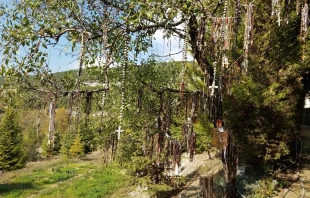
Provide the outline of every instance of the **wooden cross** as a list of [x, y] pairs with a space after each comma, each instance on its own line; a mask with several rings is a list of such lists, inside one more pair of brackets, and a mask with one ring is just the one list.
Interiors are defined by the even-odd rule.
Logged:
[[122, 130], [120, 125], [119, 125], [117, 130], [114, 131], [118, 133], [118, 141], [120, 138], [120, 133], [125, 131], [123, 130]]

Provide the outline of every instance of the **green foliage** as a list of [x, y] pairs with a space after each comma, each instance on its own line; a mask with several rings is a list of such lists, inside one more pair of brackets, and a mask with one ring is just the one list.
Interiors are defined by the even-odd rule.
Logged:
[[173, 192], [174, 188], [166, 184], [159, 184], [155, 185], [148, 186], [150, 187], [149, 192], [150, 196], [153, 197], [168, 197], [171, 192]]
[[29, 161], [36, 161], [41, 158], [40, 157], [39, 149], [42, 143], [45, 136], [45, 135], [42, 129], [42, 120], [43, 120], [45, 116], [44, 116], [43, 112], [35, 110], [23, 110], [25, 111], [20, 111], [19, 115], [19, 124], [21, 125], [23, 136], [24, 147]]
[[125, 166], [128, 170], [128, 173], [131, 175], [139, 177], [148, 176], [151, 174], [151, 169], [152, 164], [154, 161], [148, 157], [140, 156], [134, 156], [132, 157], [131, 158], [131, 162], [127, 162], [125, 165]]
[[301, 118], [302, 104], [304, 99], [302, 79], [309, 67], [301, 59], [302, 54], [300, 41], [298, 40], [300, 31], [300, 18], [296, 15], [295, 8], [292, 4], [288, 5], [286, 9], [287, 15], [287, 23], [281, 23], [281, 27], [276, 25], [273, 17], [272, 21], [266, 11], [271, 9], [271, 4], [265, 0], [255, 6], [255, 23], [253, 33], [255, 34], [250, 52], [250, 61], [247, 75], [240, 78], [233, 83], [231, 94], [225, 96], [224, 100], [225, 122], [227, 128], [231, 131], [238, 146], [241, 157], [247, 163], [259, 167], [263, 164], [268, 171], [276, 168], [277, 164], [286, 157], [293, 154], [291, 145], [295, 143], [295, 138], [301, 123]]
[[[225, 114], [226, 121], [228, 127], [233, 133], [235, 138], [242, 153], [247, 153], [249, 161], [250, 163], [252, 158], [253, 165], [258, 165], [256, 160], [266, 163], [267, 161], [273, 162], [288, 154], [289, 154], [289, 144], [294, 138], [296, 127], [294, 120], [295, 116], [294, 104], [289, 104], [291, 97], [291, 93], [286, 91], [288, 87], [280, 89], [277, 84], [271, 84], [270, 87], [265, 87], [259, 82], [255, 82], [250, 78], [245, 78], [239, 83], [234, 85], [231, 96], [227, 97], [225, 105], [226, 109]], [[240, 120], [240, 116], [246, 118], [245, 120]]]
[[85, 124], [87, 123], [82, 122], [81, 125], [80, 133], [81, 139], [82, 144], [83, 142], [84, 147], [84, 151], [85, 153], [89, 153], [96, 150], [97, 142], [95, 136], [95, 132], [94, 128], [93, 128], [91, 123]]
[[25, 166], [26, 158], [27, 157], [23, 150], [23, 138], [21, 133], [21, 129], [18, 123], [18, 119], [16, 111], [14, 110], [12, 106], [9, 106], [1, 121], [0, 126], [0, 170], [4, 170], [7, 171], [16, 169], [21, 168]]
[[64, 155], [65, 156], [69, 156], [70, 154], [69, 150], [70, 150], [71, 145], [72, 145], [76, 135], [74, 130], [69, 130], [64, 134], [63, 135], [63, 136], [61, 140], [61, 144], [60, 153]]
[[25, 150], [27, 154], [27, 157], [29, 161], [37, 161], [40, 157], [39, 149], [40, 147], [40, 136], [39, 138], [36, 129], [28, 129], [28, 133], [24, 135], [24, 142]]
[[[283, 188], [287, 187], [287, 183], [284, 181], [280, 179], [268, 178], [264, 178], [256, 180], [252, 180], [249, 178], [245, 178], [244, 176], [239, 178], [238, 177], [239, 183], [239, 188], [242, 188], [243, 195], [247, 197], [260, 198], [264, 198], [277, 196], [280, 190]], [[239, 182], [243, 182], [242, 184]]]
[[[118, 155], [118, 162], [119, 160], [120, 164], [127, 163], [131, 163], [133, 158], [137, 156], [142, 156], [142, 141], [141, 134], [143, 134], [143, 131], [135, 131], [128, 129], [126, 130], [121, 135], [121, 139], [119, 143], [118, 150], [119, 148]], [[135, 158], [138, 159], [140, 158]]]
[[41, 145], [42, 151], [40, 154], [40, 156], [44, 158], [52, 156], [58, 154], [61, 148], [61, 144], [60, 135], [57, 133], [55, 133], [54, 146], [54, 147], [50, 144], [48, 144], [48, 137], [46, 134]]
[[4, 77], [0, 75], [0, 87], [2, 87], [5, 81], [5, 78]]
[[84, 146], [81, 139], [79, 134], [78, 134], [73, 142], [73, 143], [70, 148], [69, 150], [70, 154], [74, 157], [80, 157], [84, 155]]
[[194, 130], [196, 134], [196, 153], [201, 153], [211, 148], [212, 136], [213, 124], [212, 124], [208, 122], [202, 122], [208, 120], [205, 118], [203, 118], [202, 121], [195, 124], [194, 125]]

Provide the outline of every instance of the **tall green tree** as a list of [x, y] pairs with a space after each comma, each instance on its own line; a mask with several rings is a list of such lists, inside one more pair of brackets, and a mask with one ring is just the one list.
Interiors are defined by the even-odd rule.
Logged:
[[23, 143], [22, 132], [21, 128], [18, 123], [18, 119], [17, 115], [15, 111], [12, 107], [9, 107], [3, 117], [0, 124], [0, 170], [4, 170], [7, 171], [17, 169], [24, 167], [26, 160], [26, 156], [23, 150]]

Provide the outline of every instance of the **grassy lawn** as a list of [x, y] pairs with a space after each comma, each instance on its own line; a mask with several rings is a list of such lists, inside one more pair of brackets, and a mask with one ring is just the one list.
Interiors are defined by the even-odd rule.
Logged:
[[107, 197], [117, 191], [121, 188], [125, 188], [134, 185], [134, 178], [125, 174], [123, 169], [118, 165], [112, 164], [107, 167], [100, 165], [100, 163], [94, 163], [90, 161], [74, 160], [64, 160], [53, 164], [47, 165], [42, 163], [42, 166], [38, 166], [34, 168], [27, 168], [14, 172], [4, 173], [4, 179], [0, 178], [0, 197], [14, 198], [35, 197], [55, 197], [59, 198], [64, 197], [87, 197], [91, 198], [102, 197]]

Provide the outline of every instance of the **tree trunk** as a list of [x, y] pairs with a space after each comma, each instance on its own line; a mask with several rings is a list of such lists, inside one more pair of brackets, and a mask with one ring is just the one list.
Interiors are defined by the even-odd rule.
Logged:
[[56, 110], [55, 112], [56, 101], [55, 97], [53, 97], [49, 107], [49, 118], [50, 116], [49, 125], [48, 141], [48, 145], [51, 147], [49, 148], [54, 148], [55, 134], [55, 118]]
[[200, 182], [199, 180], [200, 188], [200, 196], [198, 197], [205, 198], [213, 198], [213, 176], [200, 176]]
[[237, 168], [238, 162], [237, 149], [235, 145], [233, 143], [230, 133], [228, 133], [228, 137], [227, 144], [226, 148], [223, 149], [223, 156], [222, 160], [224, 168], [225, 173], [226, 187], [225, 197], [228, 198], [233, 198], [237, 197], [236, 182]]

